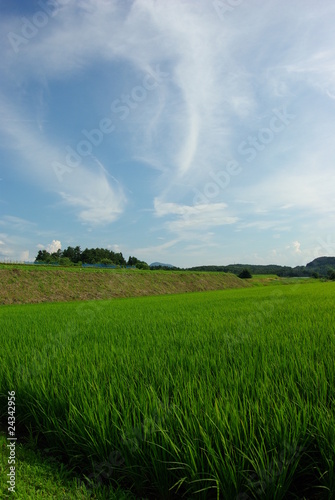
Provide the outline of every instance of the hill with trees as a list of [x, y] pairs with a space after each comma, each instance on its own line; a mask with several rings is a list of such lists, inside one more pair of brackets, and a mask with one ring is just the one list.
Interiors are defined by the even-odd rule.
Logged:
[[192, 271], [201, 271], [231, 273], [240, 276], [242, 272], [248, 271], [252, 275], [269, 274], [281, 277], [325, 277], [329, 279], [335, 279], [335, 257], [319, 257], [310, 262], [305, 266], [299, 266], [293, 267], [276, 265], [232, 264], [224, 266], [217, 265], [203, 266], [199, 266], [188, 268], [181, 268], [159, 262], [154, 262], [150, 266], [145, 262], [133, 256], [129, 256], [127, 261], [121, 252], [115, 252], [111, 250], [102, 248], [86, 248], [83, 252], [79, 246], [73, 247], [69, 247], [51, 254], [45, 250], [39, 250], [34, 263], [49, 264], [53, 264], [65, 266], [97, 265], [101, 267], [134, 267], [147, 270]]
[[35, 260], [36, 263], [51, 264], [58, 264], [63, 266], [88, 264], [92, 265], [97, 264], [104, 266], [136, 267], [142, 269], [149, 269], [148, 264], [140, 260], [135, 257], [129, 256], [128, 261], [123, 257], [122, 252], [115, 252], [111, 250], [102, 248], [96, 248], [86, 249], [82, 251], [79, 246], [74, 247], [70, 247], [53, 253], [50, 253], [45, 250], [39, 250]]
[[306, 269], [313, 275], [318, 276], [326, 276], [334, 281], [335, 277], [335, 257], [320, 257], [315, 259], [306, 265]]
[[159, 262], [154, 262], [150, 264], [150, 268], [151, 268], [168, 269], [166, 270], [175, 269], [173, 268], [177, 269], [173, 265]]
[[304, 266], [300, 266], [293, 268], [288, 266], [272, 265], [264, 265], [242, 264], [232, 264], [225, 266], [201, 266], [190, 268], [188, 270], [197, 271], [207, 271], [232, 273], [238, 275], [246, 268], [252, 275], [257, 274], [274, 274], [281, 277], [297, 277], [308, 276], [309, 274]]
[[305, 266], [300, 266], [292, 267], [288, 266], [272, 265], [235, 264], [231, 264], [226, 266], [200, 266], [189, 268], [190, 271], [206, 271], [219, 272], [232, 273], [239, 276], [243, 270], [247, 269], [252, 275], [267, 274], [274, 274], [280, 277], [326, 277], [332, 279], [333, 273], [335, 273], [335, 257], [318, 257]]

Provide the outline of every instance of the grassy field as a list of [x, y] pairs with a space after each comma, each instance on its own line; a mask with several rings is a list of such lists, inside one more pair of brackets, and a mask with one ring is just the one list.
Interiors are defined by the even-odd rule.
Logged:
[[232, 274], [220, 273], [192, 272], [149, 271], [118, 269], [101, 269], [74, 267], [63, 268], [47, 266], [10, 265], [2, 264], [0, 268], [0, 305], [64, 301], [106, 299], [121, 297], [128, 297], [169, 294], [247, 287], [252, 285], [246, 280], [242, 280]]
[[6, 435], [0, 432], [0, 498], [4, 499], [8, 499], [12, 497], [22, 500], [35, 500], [46, 499], [65, 498], [73, 500], [81, 500], [89, 498], [84, 487], [78, 488], [78, 484], [62, 464], [54, 460], [49, 456], [43, 455], [32, 448], [33, 443], [24, 445], [21, 443], [17, 445], [16, 454], [16, 481], [18, 493], [14, 494], [7, 489], [8, 457], [8, 453]]
[[[132, 498], [122, 494], [121, 489], [129, 489], [138, 498], [166, 499], [170, 498], [239, 499], [333, 499], [335, 494], [335, 372], [334, 283], [303, 283], [294, 285], [261, 287], [194, 294], [136, 298], [121, 300], [11, 306], [2, 306], [0, 310], [0, 370], [1, 414], [3, 425], [6, 421], [8, 391], [15, 391], [17, 435], [20, 442], [29, 431], [39, 445], [68, 465], [81, 481], [81, 487], [70, 491], [61, 498], [75, 498], [84, 491], [87, 498]], [[118, 487], [120, 494], [108, 493], [98, 485]], [[18, 483], [17, 494], [26, 499], [23, 485]]]

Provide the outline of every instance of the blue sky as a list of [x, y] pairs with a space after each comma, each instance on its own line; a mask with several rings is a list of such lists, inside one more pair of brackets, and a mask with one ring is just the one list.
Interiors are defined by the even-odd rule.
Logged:
[[335, 219], [334, 214], [335, 154], [335, 5], [332, 1], [292, 0], [284, 3], [280, 0], [44, 0], [27, 2], [2, 0], [0, 22], [2, 55], [0, 65], [0, 260], [34, 260], [39, 249], [55, 250], [69, 246], [104, 247], [151, 262], [160, 261], [184, 267], [206, 264], [252, 263], [300, 266], [321, 255], [335, 255]]

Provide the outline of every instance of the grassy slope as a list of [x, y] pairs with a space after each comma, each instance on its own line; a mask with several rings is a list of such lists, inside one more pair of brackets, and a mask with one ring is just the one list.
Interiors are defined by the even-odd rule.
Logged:
[[[27, 500], [28, 499], [50, 499], [54, 498], [81, 499], [89, 498], [84, 489], [77, 488], [75, 482], [69, 478], [69, 474], [60, 463], [56, 464], [52, 461], [42, 457], [40, 453], [32, 450], [28, 447], [23, 447], [21, 443], [17, 446], [16, 453], [16, 491], [15, 498]], [[0, 498], [10, 498], [14, 495], [8, 491], [7, 484], [9, 468], [8, 463], [8, 453], [6, 436], [0, 433]]]
[[63, 301], [104, 299], [150, 295], [170, 294], [246, 287], [251, 285], [232, 274], [217, 273], [123, 270], [98, 270], [77, 268], [49, 269], [40, 269], [16, 266], [3, 266], [0, 270], [0, 304], [18, 304]]
[[[81, 480], [73, 475], [64, 464], [36, 449], [36, 443], [32, 440], [27, 439], [24, 443], [18, 443], [16, 450], [16, 479], [15, 498], [19, 500], [53, 500], [57, 498], [64, 500], [137, 500], [130, 492], [119, 489], [113, 491], [112, 488], [103, 487], [94, 489], [91, 492], [86, 489]], [[8, 458], [8, 453], [6, 435], [0, 431], [0, 498], [5, 499], [13, 498], [13, 493], [8, 491], [7, 476], [9, 471]]]

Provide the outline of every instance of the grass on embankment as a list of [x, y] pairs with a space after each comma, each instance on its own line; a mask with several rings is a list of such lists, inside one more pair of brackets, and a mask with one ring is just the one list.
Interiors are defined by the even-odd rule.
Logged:
[[173, 294], [190, 292], [218, 290], [230, 288], [240, 288], [251, 286], [246, 280], [242, 280], [232, 274], [220, 273], [157, 271], [95, 269], [75, 268], [51, 269], [22, 266], [0, 266], [0, 304], [16, 304], [104, 299], [141, 296], [154, 295]]
[[30, 446], [23, 446], [21, 442], [16, 448], [16, 490], [14, 494], [8, 491], [8, 478], [7, 474], [9, 473], [7, 440], [6, 435], [0, 433], [0, 498], [5, 499], [13, 497], [22, 500], [29, 500], [63, 498], [70, 500], [83, 500], [89, 498], [85, 491], [84, 485], [79, 489], [73, 479], [70, 479], [70, 474], [65, 469], [63, 465], [41, 455], [41, 453], [31, 449]]
[[119, 488], [113, 490], [107, 487], [91, 488], [88, 491], [80, 478], [74, 476], [63, 463], [59, 462], [51, 455], [36, 449], [36, 441], [30, 437], [23, 440], [23, 442], [19, 442], [16, 448], [16, 480], [15, 493], [9, 492], [7, 483], [9, 470], [8, 459], [8, 452], [6, 435], [0, 431], [0, 499], [9, 499], [14, 498], [18, 500], [52, 500], [56, 499], [69, 500], [137, 500], [131, 492], [122, 490]]

